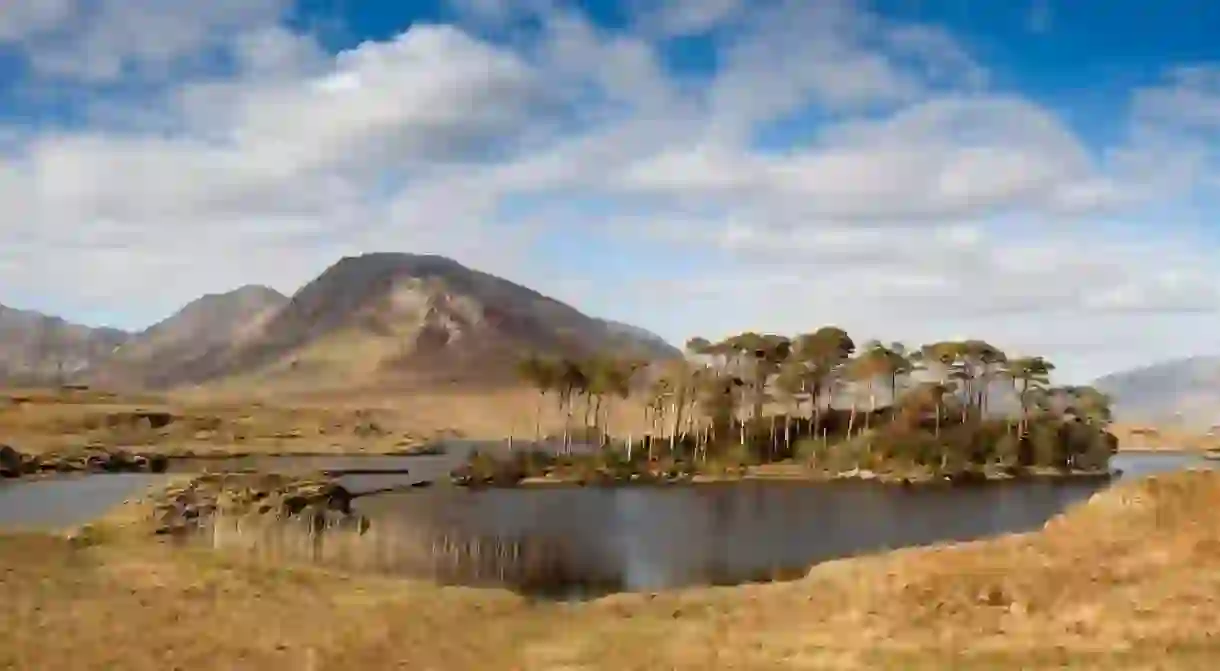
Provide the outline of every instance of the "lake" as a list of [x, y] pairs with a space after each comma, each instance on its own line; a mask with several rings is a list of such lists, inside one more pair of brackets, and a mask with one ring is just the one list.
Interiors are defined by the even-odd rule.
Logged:
[[[545, 587], [562, 590], [592, 583], [604, 590], [652, 590], [707, 583], [730, 584], [782, 575], [797, 575], [813, 563], [881, 550], [1033, 530], [1069, 505], [1085, 499], [1107, 484], [1088, 480], [1031, 480], [960, 487], [895, 487], [862, 482], [811, 483], [760, 481], [683, 486], [607, 488], [467, 489], [445, 487], [380, 494], [357, 499], [356, 507], [371, 519], [373, 533], [361, 541], [347, 540], [336, 561], [387, 572], [420, 573], [419, 553], [430, 554], [431, 576], [458, 583], [513, 582], [509, 564], [544, 547], [549, 576], [559, 582]], [[0, 486], [0, 528], [56, 528], [81, 524], [161, 480], [162, 475], [118, 474], [31, 481]], [[408, 457], [288, 458], [280, 470], [360, 470], [345, 483], [368, 491], [424, 478], [443, 478], [456, 455]], [[1189, 467], [1213, 465], [1196, 455], [1162, 452], [1117, 454], [1112, 463], [1128, 478]], [[456, 558], [447, 571], [435, 571], [439, 551]], [[248, 466], [271, 467], [273, 458], [261, 458]]]
[[[428, 529], [461, 538], [548, 543], [564, 549], [568, 562], [584, 569], [575, 571], [633, 592], [708, 583], [732, 583], [796, 572], [821, 561], [896, 548], [963, 540], [1038, 529], [1051, 517], [1109, 484], [1098, 480], [1029, 480], [958, 487], [943, 486], [901, 487], [849, 481], [815, 484], [786, 481], [756, 481], [668, 487], [492, 489], [472, 490], [446, 488], [386, 494], [359, 500], [356, 507], [371, 518], [374, 528]], [[1112, 463], [1129, 478], [1209, 463], [1192, 454], [1138, 453], [1117, 455]]]

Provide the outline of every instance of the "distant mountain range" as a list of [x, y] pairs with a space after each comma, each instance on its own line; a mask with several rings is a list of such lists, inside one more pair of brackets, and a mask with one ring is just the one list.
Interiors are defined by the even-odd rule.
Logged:
[[1116, 417], [1125, 422], [1164, 426], [1173, 426], [1195, 430], [1206, 430], [1220, 423], [1220, 356], [1200, 356], [1162, 362], [1105, 376], [1095, 381], [1094, 386], [1113, 397]]
[[514, 362], [525, 352], [577, 356], [605, 350], [657, 360], [681, 356], [681, 352], [658, 336], [636, 326], [590, 317], [570, 306], [525, 287], [438, 256], [388, 253], [343, 258], [289, 298], [267, 287], [249, 286], [197, 299], [163, 321], [139, 333], [84, 326], [34, 312], [0, 307], [0, 381], [15, 384], [64, 378], [73, 381], [119, 387], [167, 388], [223, 382], [291, 383], [328, 386], [370, 386], [400, 383], [498, 385], [512, 380]]
[[0, 382], [15, 384], [68, 377], [79, 374], [97, 362], [110, 356], [114, 350], [128, 340], [130, 334], [112, 328], [93, 328], [29, 310], [21, 310], [0, 305]]

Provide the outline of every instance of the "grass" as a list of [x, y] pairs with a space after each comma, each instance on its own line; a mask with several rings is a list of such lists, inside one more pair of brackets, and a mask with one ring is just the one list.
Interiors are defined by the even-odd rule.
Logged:
[[1120, 484], [1034, 533], [981, 542], [908, 550], [820, 565], [796, 582], [614, 596], [579, 605], [536, 603], [503, 591], [454, 588], [296, 567], [248, 565], [201, 551], [175, 549], [129, 533], [116, 521], [97, 527], [92, 544], [42, 536], [0, 536], [0, 668], [33, 669], [447, 669], [898, 669], [1084, 669], [1213, 668], [1220, 653], [1220, 524], [1209, 514], [1220, 505], [1220, 473], [1186, 472]]
[[[474, 439], [533, 438], [538, 394], [526, 388], [477, 391], [425, 392], [383, 390], [330, 392], [318, 391], [260, 396], [250, 389], [232, 395], [198, 391], [167, 396], [123, 396], [98, 392], [0, 389], [0, 437], [23, 452], [39, 453], [92, 444], [107, 447], [134, 447], [143, 451], [213, 453], [381, 453], [401, 451], [438, 437], [460, 436]], [[640, 411], [629, 403], [619, 403], [612, 418], [617, 428], [639, 434]], [[167, 426], [155, 428], [125, 417], [135, 411], [168, 413], [173, 419]], [[552, 403], [545, 404], [541, 428], [548, 433], [559, 433], [564, 419]]]
[[1197, 451], [1220, 450], [1220, 436], [1208, 434], [1202, 431], [1194, 431], [1189, 429], [1166, 426], [1155, 427], [1125, 423], [1116, 423], [1110, 427], [1110, 431], [1118, 437], [1121, 450], [1142, 451]]

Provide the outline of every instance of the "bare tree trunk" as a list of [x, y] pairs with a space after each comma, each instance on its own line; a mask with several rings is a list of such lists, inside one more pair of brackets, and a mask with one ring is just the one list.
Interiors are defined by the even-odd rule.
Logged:
[[603, 412], [602, 419], [598, 421], [602, 428], [601, 430], [603, 446], [612, 442], [611, 424], [610, 419], [613, 407], [613, 403], [612, 398], [607, 400], [603, 411], [599, 406], [599, 411]]
[[669, 450], [671, 456], [675, 453], [675, 443], [681, 418], [679, 411], [679, 405], [675, 402], [671, 404], [671, 411], [674, 415], [674, 423], [669, 438]]
[[571, 454], [571, 425], [574, 412], [574, 399], [571, 393], [569, 393], [566, 402], [566, 412], [563, 438], [564, 444], [564, 454]]
[[773, 460], [776, 452], [777, 444], [776, 436], [777, 438], [775, 415], [770, 415], [770, 455]]
[[540, 393], [536, 410], [535, 425], [535, 443], [541, 443], [542, 434], [541, 429], [542, 414], [545, 406], [545, 393]]
[[595, 398], [595, 404], [593, 414], [593, 421], [594, 425], [597, 429], [599, 438], [598, 437], [599, 446], [604, 447], [606, 433], [602, 419], [602, 405], [603, 397], [599, 393]]
[[871, 418], [875, 413], [877, 405], [875, 390], [872, 381], [869, 384], [869, 391], [870, 409], [868, 414], [865, 419], [865, 429], [868, 430], [871, 426]]
[[815, 438], [820, 434], [821, 428], [822, 411], [821, 400], [821, 385], [815, 385], [812, 393], [811, 400], [812, 407], [811, 410], [812, 414], [811, 418], [812, 428]]

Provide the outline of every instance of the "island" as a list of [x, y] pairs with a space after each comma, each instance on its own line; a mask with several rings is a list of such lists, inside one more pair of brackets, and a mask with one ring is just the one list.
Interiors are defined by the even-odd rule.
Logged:
[[[474, 451], [452, 474], [453, 483], [465, 486], [529, 486], [551, 484], [644, 484], [763, 478], [812, 480], [862, 479], [899, 484], [994, 481], [1028, 477], [1109, 477], [1109, 459], [1119, 442], [1107, 429], [1111, 421], [1110, 398], [1090, 386], [1051, 386], [1052, 363], [1041, 357], [1012, 357], [983, 340], [935, 342], [910, 351], [899, 343], [868, 342], [860, 349], [844, 330], [830, 326], [794, 338], [745, 332], [716, 343], [697, 337], [687, 343], [687, 357], [656, 366], [599, 355], [577, 360], [526, 356], [519, 365], [520, 375], [539, 391], [539, 410], [550, 399], [570, 418], [581, 412], [584, 425], [508, 449]], [[610, 434], [603, 410], [614, 400], [636, 400], [647, 414], [651, 431], [637, 439]]]

